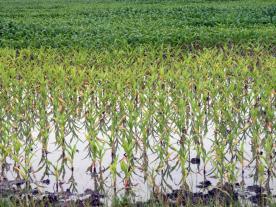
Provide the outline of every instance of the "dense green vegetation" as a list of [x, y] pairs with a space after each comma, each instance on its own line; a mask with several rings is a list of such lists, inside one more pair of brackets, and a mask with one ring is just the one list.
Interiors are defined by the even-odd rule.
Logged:
[[51, 47], [58, 48], [62, 47], [71, 48], [104, 48], [133, 46], [140, 44], [147, 44], [157, 46], [161, 44], [182, 46], [191, 44], [191, 43], [203, 46], [207, 46], [220, 45], [226, 42], [239, 43], [258, 42], [262, 43], [275, 44], [276, 28], [276, 4], [274, 0], [267, 1], [253, 0], [245, 1], [134, 1], [46, 1], [0, 1], [0, 47], [7, 47], [21, 48], [32, 47]]

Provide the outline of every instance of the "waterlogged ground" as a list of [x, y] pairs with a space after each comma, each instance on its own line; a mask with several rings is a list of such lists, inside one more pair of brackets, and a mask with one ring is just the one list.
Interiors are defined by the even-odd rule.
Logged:
[[[48, 192], [59, 192], [61, 196], [68, 200], [80, 197], [84, 195], [91, 190], [99, 192], [106, 197], [111, 198], [114, 194], [114, 187], [116, 187], [117, 194], [121, 196], [125, 194], [126, 189], [124, 177], [124, 173], [119, 164], [117, 167], [117, 181], [115, 186], [111, 179], [110, 164], [112, 164], [111, 151], [108, 147], [104, 147], [104, 152], [101, 168], [97, 162], [91, 170], [91, 159], [86, 156], [90, 153], [87, 149], [89, 142], [81, 137], [86, 137], [88, 133], [83, 127], [83, 123], [80, 121], [76, 123], [80, 128], [77, 134], [80, 139], [76, 139], [69, 135], [65, 138], [76, 147], [76, 154], [73, 162], [71, 166], [66, 167], [64, 175], [57, 179], [51, 172], [48, 176], [44, 177], [43, 170], [36, 172], [40, 165], [42, 148], [40, 142], [33, 147], [34, 155], [30, 172], [32, 190], [30, 192], [34, 194], [39, 192], [43, 193]], [[169, 150], [170, 157], [163, 169], [157, 170], [160, 160], [157, 153], [150, 150], [147, 151], [148, 173], [154, 175], [154, 185], [150, 178], [146, 178], [143, 169], [144, 164], [143, 155], [143, 151], [134, 148], [134, 165], [135, 169], [131, 178], [132, 186], [129, 186], [135, 201], [145, 201], [149, 200], [156, 189], [162, 194], [168, 194], [168, 198], [173, 198], [173, 194], [170, 194], [181, 187], [181, 180], [183, 176], [178, 164], [179, 137], [175, 133], [172, 137], [169, 144], [173, 149]], [[254, 203], [263, 202], [260, 198], [254, 196], [260, 193], [265, 194], [276, 195], [276, 181], [274, 177], [265, 173], [265, 177], [263, 185], [259, 185], [258, 180], [258, 171], [256, 167], [256, 162], [252, 157], [252, 145], [248, 137], [245, 140], [245, 147], [244, 151], [246, 159], [243, 164], [237, 163], [235, 171], [235, 175], [234, 191], [245, 203], [247, 198]], [[197, 154], [195, 149], [192, 146], [189, 151], [189, 155], [186, 166], [188, 175], [186, 179], [190, 191], [194, 193], [205, 193], [219, 186], [219, 181], [218, 176], [214, 173], [215, 167], [210, 160], [205, 162]], [[49, 136], [49, 149], [53, 149], [48, 151], [47, 159], [56, 164], [60, 163], [59, 159], [63, 152], [57, 148], [54, 130], [54, 126], [51, 126], [52, 131]], [[212, 140], [214, 136], [214, 131], [213, 124], [209, 122], [208, 132], [203, 139], [204, 146], [208, 154], [212, 154]], [[14, 171], [7, 169], [4, 173], [7, 180], [14, 181], [18, 174]], [[126, 158], [124, 150], [121, 146], [118, 146], [116, 155], [121, 162]], [[14, 186], [19, 183], [18, 188], [23, 190], [25, 181], [20, 179], [12, 184]], [[96, 136], [104, 142], [108, 142], [108, 138], [104, 134], [100, 133]], [[38, 137], [39, 131], [35, 128], [32, 133], [32, 137]], [[7, 159], [7, 163], [10, 167], [15, 164], [11, 159]], [[153, 141], [149, 144], [154, 147], [160, 143]], [[226, 152], [225, 156], [231, 158], [231, 154]], [[148, 140], [155, 140], [152, 136]], [[106, 203], [111, 202], [107, 198]], [[169, 174], [164, 171], [169, 170]]]
[[268, 204], [272, 202], [276, 193], [275, 168], [276, 157], [275, 120], [275, 77], [276, 62], [274, 49], [259, 48], [227, 47], [190, 51], [183, 49], [173, 50], [164, 48], [160, 51], [141, 47], [133, 51], [79, 52], [61, 54], [51, 50], [17, 50], [9, 49], [1, 50], [0, 83], [0, 132], [1, 196], [6, 197], [12, 194], [23, 196], [27, 193], [39, 199], [47, 197], [47, 202], [53, 203], [73, 199], [88, 201], [91, 205], [110, 204], [113, 196], [127, 197], [133, 202], [145, 202], [149, 200], [167, 203], [186, 204], [209, 204], [215, 200], [229, 203], [239, 199], [242, 203]]

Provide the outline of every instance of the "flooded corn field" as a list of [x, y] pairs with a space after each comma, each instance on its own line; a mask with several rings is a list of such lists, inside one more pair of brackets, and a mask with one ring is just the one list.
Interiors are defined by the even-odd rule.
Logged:
[[9, 197], [18, 202], [31, 202], [65, 206], [72, 202], [80, 206], [89, 206], [110, 205], [115, 202], [127, 202], [137, 206], [145, 206], [150, 203], [172, 205], [206, 205], [222, 203], [228, 205], [237, 202], [248, 205], [267, 205], [276, 199], [276, 183], [275, 94], [275, 77], [276, 61], [272, 54], [262, 50], [256, 51], [244, 50], [244, 55], [224, 47], [188, 53], [181, 52], [172, 53], [168, 50], [156, 55], [145, 49], [138, 51], [130, 60], [126, 53], [116, 51], [117, 56], [111, 53], [98, 54], [56, 55], [49, 49], [46, 56], [40, 51], [32, 52], [28, 51], [6, 50], [7, 55], [1, 57], [0, 78], [0, 195], [4, 198]]

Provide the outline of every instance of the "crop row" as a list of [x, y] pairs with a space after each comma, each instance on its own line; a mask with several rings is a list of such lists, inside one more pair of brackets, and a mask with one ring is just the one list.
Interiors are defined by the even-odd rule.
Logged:
[[[188, 167], [190, 151], [195, 151], [197, 156], [204, 164], [204, 175], [206, 166], [212, 165], [212, 174], [216, 175], [220, 183], [236, 183], [242, 170], [254, 162], [256, 166], [255, 182], [264, 185], [268, 175], [275, 178], [275, 123], [275, 77], [276, 61], [272, 55], [261, 49], [249, 50], [239, 47], [237, 51], [244, 50], [243, 56], [228, 48], [210, 49], [186, 54], [182, 52], [163, 48], [163, 52], [142, 48], [132, 51], [112, 51], [100, 53], [75, 52], [71, 54], [58, 54], [53, 50], [1, 50], [0, 81], [0, 163], [2, 167], [1, 176], [5, 177], [7, 162], [12, 160], [13, 168], [19, 177], [25, 180], [33, 180], [33, 173], [42, 172], [43, 178], [55, 175], [57, 182], [63, 180], [69, 168], [73, 171], [77, 150], [75, 140], [84, 141], [88, 146], [84, 149], [91, 163], [87, 167], [90, 172], [99, 174], [98, 178], [103, 179], [100, 172], [108, 170], [115, 194], [118, 176], [123, 178], [125, 191], [129, 192], [133, 186], [132, 179], [135, 173], [142, 172], [144, 179], [159, 191], [169, 187], [168, 180], [175, 169], [181, 169], [181, 186], [187, 188], [187, 178], [190, 172]], [[51, 151], [49, 137], [53, 131], [55, 135], [54, 140], [60, 158], [55, 162], [47, 157]], [[34, 150], [35, 146], [40, 146], [41, 158], [38, 166], [33, 166]], [[161, 188], [156, 183], [156, 176], [161, 173]], [[104, 166], [106, 156], [110, 157], [110, 163]], [[80, 128], [85, 128], [85, 135], [79, 135]], [[32, 133], [34, 129], [39, 132], [36, 136]], [[104, 181], [100, 179], [99, 186], [103, 185]], [[206, 140], [211, 143], [207, 148]], [[152, 160], [152, 154], [158, 158]], [[212, 135], [206, 138], [211, 131]]]

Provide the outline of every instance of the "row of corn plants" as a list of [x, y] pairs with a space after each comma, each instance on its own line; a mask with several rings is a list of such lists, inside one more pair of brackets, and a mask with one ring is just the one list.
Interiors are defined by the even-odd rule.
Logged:
[[[90, 160], [87, 169], [94, 189], [103, 192], [108, 188], [115, 194], [123, 192], [128, 196], [134, 195], [137, 184], [137, 176], [149, 185], [153, 194], [159, 195], [178, 186], [187, 190], [193, 187], [188, 181], [194, 170], [190, 159], [195, 158], [201, 160], [197, 170], [205, 180], [212, 176], [216, 178], [218, 186], [228, 183], [240, 182], [245, 172], [254, 173], [254, 183], [264, 186], [268, 182], [267, 177], [275, 178], [276, 155], [275, 120], [276, 60], [273, 55], [260, 47], [250, 48], [223, 48], [207, 49], [187, 53], [181, 49], [175, 50], [166, 47], [159, 50], [141, 47], [128, 51], [120, 50], [98, 53], [85, 51], [58, 53], [54, 50], [24, 50], [0, 49], [0, 181], [10, 177], [8, 172], [12, 171], [14, 178], [26, 180], [26, 189], [31, 188], [31, 184], [47, 178], [55, 180], [54, 191], [62, 191], [62, 183], [69, 173], [70, 190], [78, 191], [78, 180], [74, 179], [74, 162], [80, 150], [85, 151], [85, 158]], [[174, 172], [179, 172], [180, 178], [175, 184]], [[49, 157], [54, 152], [59, 154], [55, 161]], [[76, 142], [84, 143], [84, 149], [78, 149]], [[33, 160], [39, 156], [39, 162], [34, 165]]]

